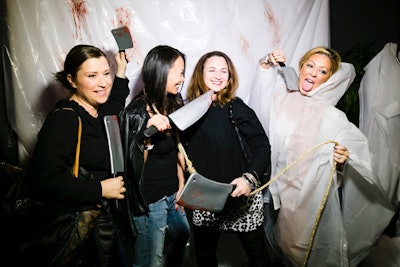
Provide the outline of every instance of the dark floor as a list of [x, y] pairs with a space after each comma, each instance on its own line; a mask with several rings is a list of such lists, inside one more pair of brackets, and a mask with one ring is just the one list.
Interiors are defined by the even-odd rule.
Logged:
[[[234, 233], [222, 233], [218, 246], [217, 256], [219, 264], [217, 265], [220, 267], [247, 267], [248, 261], [247, 256], [236, 234]], [[193, 244], [192, 235], [190, 240], [189, 240], [185, 257], [184, 267], [197, 267], [196, 262]], [[282, 267], [281, 262], [271, 254], [269, 256], [272, 261], [270, 267]], [[190, 225], [191, 223], [191, 211], [187, 209], [187, 215]], [[268, 248], [265, 252], [267, 253]]]
[[[226, 234], [221, 235], [218, 251], [218, 255], [219, 267], [242, 267], [247, 266], [247, 257], [236, 235], [234, 234]], [[189, 240], [186, 254], [184, 267], [196, 267], [195, 257], [192, 244]]]

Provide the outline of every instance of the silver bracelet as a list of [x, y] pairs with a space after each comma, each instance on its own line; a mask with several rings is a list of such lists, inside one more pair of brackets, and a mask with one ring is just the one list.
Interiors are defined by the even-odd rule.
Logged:
[[265, 57], [264, 55], [261, 59], [260, 57], [259, 64], [263, 63], [267, 64], [271, 64], [271, 61], [270, 63], [269, 58], [267, 54]]
[[254, 190], [255, 189], [255, 185], [244, 176], [241, 177], [245, 180], [245, 181], [247, 185], [248, 185], [251, 190]]
[[253, 184], [255, 185], [255, 187], [259, 186], [259, 182], [255, 177], [254, 175], [248, 172], [244, 172], [246, 173], [243, 173], [243, 176], [247, 179]]

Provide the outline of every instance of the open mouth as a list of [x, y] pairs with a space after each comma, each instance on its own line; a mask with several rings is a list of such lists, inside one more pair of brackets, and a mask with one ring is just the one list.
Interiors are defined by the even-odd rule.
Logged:
[[311, 91], [314, 85], [314, 82], [312, 80], [308, 79], [304, 79], [302, 83], [302, 86], [301, 86], [303, 90], [307, 92]]

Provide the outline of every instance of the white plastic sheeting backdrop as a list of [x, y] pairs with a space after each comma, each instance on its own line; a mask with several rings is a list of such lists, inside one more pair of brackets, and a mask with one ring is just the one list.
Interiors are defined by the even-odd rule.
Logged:
[[[131, 95], [127, 102], [141, 89], [140, 77], [141, 65], [146, 54], [153, 47], [160, 44], [166, 44], [177, 48], [186, 54], [187, 60], [186, 76], [188, 81], [196, 62], [201, 55], [212, 50], [220, 50], [228, 54], [234, 62], [240, 76], [240, 85], [237, 94], [247, 102], [258, 59], [269, 51], [279, 48], [285, 50], [288, 59], [287, 64], [297, 68], [296, 63], [304, 52], [313, 46], [330, 44], [329, 23], [329, 0], [205, 0], [201, 1], [191, 0], [104, 0], [100, 1], [90, 0], [7, 0], [7, 5], [9, 36], [9, 47], [2, 47], [2, 57], [5, 67], [6, 91], [8, 118], [19, 139], [19, 153], [21, 161], [29, 157], [35, 144], [38, 132], [47, 114], [51, 110], [58, 99], [63, 96], [63, 90], [53, 82], [53, 74], [61, 69], [66, 55], [74, 45], [83, 43], [98, 46], [114, 59], [118, 49], [110, 30], [125, 25], [130, 29], [135, 47], [126, 51], [131, 61], [128, 65], [127, 76], [130, 80]], [[184, 85], [182, 95], [186, 97]]]

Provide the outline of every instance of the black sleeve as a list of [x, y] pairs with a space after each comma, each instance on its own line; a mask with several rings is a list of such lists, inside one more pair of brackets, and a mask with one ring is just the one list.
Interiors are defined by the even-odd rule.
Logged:
[[29, 171], [30, 186], [34, 195], [40, 200], [47, 202], [60, 202], [72, 205], [92, 204], [97, 202], [101, 199], [102, 191], [100, 181], [87, 181], [73, 177], [72, 172], [72, 168], [75, 158], [78, 136], [78, 116], [75, 111], [60, 110], [49, 114], [45, 122], [38, 135], [38, 140], [36, 145], [30, 162]]
[[232, 113], [233, 111], [233, 117], [237, 124], [239, 129], [240, 133], [245, 140], [250, 150], [251, 154], [251, 161], [248, 172], [254, 173], [254, 171], [259, 178], [263, 174], [270, 165], [270, 161], [271, 151], [270, 144], [267, 136], [258, 118], [253, 110], [248, 106], [239, 98], [233, 102]]
[[110, 95], [108, 101], [104, 104], [101, 107], [99, 111], [102, 115], [102, 116], [107, 115], [118, 115], [120, 112], [125, 106], [125, 101], [129, 94], [129, 89], [128, 85], [129, 81], [128, 79], [124, 79], [117, 77], [115, 77]]

